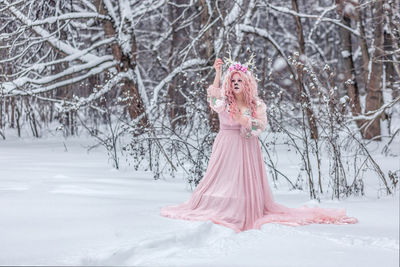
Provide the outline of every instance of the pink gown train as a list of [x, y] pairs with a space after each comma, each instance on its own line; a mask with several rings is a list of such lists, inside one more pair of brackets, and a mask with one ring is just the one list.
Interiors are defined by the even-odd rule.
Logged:
[[219, 113], [220, 129], [217, 135], [212, 148], [212, 152], [206, 173], [188, 200], [181, 204], [161, 208], [161, 215], [169, 218], [202, 221], [210, 221], [231, 228], [236, 232], [252, 229], [259, 229], [264, 223], [276, 223], [294, 226], [316, 223], [325, 224], [343, 224], [358, 223], [357, 219], [353, 217], [346, 217], [346, 209], [333, 209], [303, 206], [299, 208], [290, 208], [279, 204], [275, 202], [267, 179], [267, 175], [263, 160], [259, 141], [257, 137], [266, 127], [267, 120], [265, 103], [258, 98], [256, 116], [252, 117], [248, 110], [243, 114], [249, 118], [248, 125], [244, 126], [229, 118], [228, 108], [218, 88], [211, 86], [207, 89], [209, 103], [212, 109]]

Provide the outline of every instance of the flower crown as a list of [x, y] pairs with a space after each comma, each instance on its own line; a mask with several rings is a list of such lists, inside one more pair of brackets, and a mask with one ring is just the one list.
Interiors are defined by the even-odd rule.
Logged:
[[244, 65], [243, 65], [240, 63], [235, 63], [234, 65], [230, 65], [229, 70], [231, 72], [235, 70], [241, 71], [245, 73], [246, 73], [246, 72], [248, 69], [248, 67]]

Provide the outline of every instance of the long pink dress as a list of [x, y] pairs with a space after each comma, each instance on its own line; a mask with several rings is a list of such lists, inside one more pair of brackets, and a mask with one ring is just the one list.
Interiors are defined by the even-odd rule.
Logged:
[[206, 173], [195, 189], [189, 200], [181, 204], [161, 208], [161, 215], [172, 218], [179, 219], [205, 221], [210, 220], [215, 223], [231, 228], [237, 232], [253, 229], [259, 229], [264, 223], [277, 223], [294, 226], [315, 223], [325, 223], [342, 224], [357, 223], [357, 219], [353, 217], [346, 217], [346, 209], [332, 209], [303, 206], [299, 208], [289, 208], [275, 202], [267, 178], [267, 174], [262, 157], [260, 145], [257, 135], [265, 129], [267, 121], [265, 103], [257, 98], [257, 115], [251, 118], [249, 110], [244, 114], [250, 119], [248, 125], [243, 126], [234, 120], [230, 120], [228, 108], [218, 88], [211, 86], [207, 90], [209, 103], [212, 109], [219, 113], [220, 129], [217, 135], [212, 148], [212, 152]]

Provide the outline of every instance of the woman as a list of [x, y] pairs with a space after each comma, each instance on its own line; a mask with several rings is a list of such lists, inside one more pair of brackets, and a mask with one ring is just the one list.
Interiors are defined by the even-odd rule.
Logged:
[[218, 113], [220, 124], [220, 130], [216, 137], [208, 167], [205, 175], [196, 188], [189, 200], [179, 205], [161, 208], [161, 215], [172, 218], [191, 220], [210, 220], [217, 224], [223, 225], [238, 232], [250, 229], [259, 229], [264, 223], [277, 223], [296, 226], [314, 223], [330, 223], [341, 224], [356, 223], [357, 219], [353, 217], [347, 217], [345, 209], [325, 209], [317, 207], [311, 207], [289, 208], [274, 202], [272, 194], [268, 183], [266, 170], [263, 162], [260, 145], [257, 136], [265, 129], [267, 121], [265, 104], [257, 95], [257, 85], [254, 77], [245, 65], [235, 63], [229, 67], [222, 84], [222, 88], [219, 88], [222, 60], [217, 58], [214, 64], [216, 71], [214, 82], [207, 90], [208, 101], [212, 109]]

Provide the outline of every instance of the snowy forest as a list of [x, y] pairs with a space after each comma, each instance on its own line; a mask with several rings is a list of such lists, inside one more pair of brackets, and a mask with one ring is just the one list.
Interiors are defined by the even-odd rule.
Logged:
[[271, 168], [273, 180], [284, 179], [294, 188], [302, 187], [301, 181], [286, 176], [274, 164], [267, 151], [283, 139], [288, 148], [297, 151], [300, 171], [312, 199], [326, 191], [321, 182], [321, 158], [328, 154], [331, 193], [335, 198], [363, 193], [363, 170], [370, 168], [382, 184], [382, 190], [389, 195], [395, 189], [399, 175], [399, 164], [385, 174], [368, 150], [367, 143], [381, 142], [383, 154], [400, 154], [394, 140], [399, 137], [399, 123], [400, 77], [399, 56], [400, 20], [399, 1], [358, 1], [354, 0], [332, 1], [204, 1], [71, 1], [1, 1], [0, 70], [0, 137], [6, 140], [9, 129], [16, 129], [19, 137], [24, 130], [39, 139], [46, 130], [55, 129], [67, 136], [89, 133], [106, 150], [117, 170], [121, 160], [128, 160], [136, 169], [151, 170], [156, 179], [163, 175], [173, 175], [179, 169], [186, 173], [188, 182], [195, 186], [204, 174], [211, 148], [213, 138], [218, 130], [218, 117], [207, 107], [205, 87], [212, 82], [214, 71], [212, 64], [215, 58], [229, 56], [238, 61], [245, 61], [253, 52], [259, 85], [259, 95], [267, 103], [269, 132], [281, 134], [278, 140], [262, 141], [267, 156], [264, 162]]
[[[117, 265], [176, 266], [207, 263], [201, 252], [220, 257], [225, 249], [240, 251], [239, 242], [249, 245], [255, 236], [236, 242], [228, 232], [213, 230], [209, 224], [200, 225], [178, 234], [180, 228], [189, 224], [176, 225], [175, 232], [151, 240], [145, 224], [157, 230], [157, 223], [164, 223], [171, 228], [174, 222], [158, 221], [158, 209], [164, 202], [181, 203], [197, 186], [206, 172], [219, 124], [218, 115], [208, 106], [206, 89], [215, 78], [214, 62], [216, 58], [245, 62], [252, 60], [258, 86], [258, 96], [266, 103], [268, 126], [258, 138], [271, 187], [289, 204], [291, 200], [290, 192], [301, 192], [297, 200], [317, 204], [324, 200], [329, 206], [341, 201], [356, 217], [374, 227], [373, 218], [386, 217], [389, 223], [379, 231], [380, 237], [356, 230], [339, 237], [340, 229], [319, 233], [320, 228], [308, 228], [309, 243], [326, 244], [316, 237], [337, 242], [330, 248], [363, 246], [362, 250], [325, 265], [311, 265], [305, 260], [284, 266], [353, 266], [358, 258], [373, 257], [361, 266], [395, 266], [398, 259], [398, 216], [398, 203], [400, 162], [400, 0], [115, 0], [0, 0], [0, 178], [1, 218], [8, 218], [1, 225], [0, 238], [13, 245], [0, 253], [0, 264]], [[138, 220], [137, 234], [124, 219], [137, 217], [121, 207], [107, 210], [112, 216], [96, 229], [98, 236], [86, 237], [93, 244], [79, 243], [90, 252], [82, 256], [72, 241], [53, 247], [46, 241], [36, 243], [38, 254], [31, 251], [22, 257], [15, 244], [25, 243], [24, 231], [18, 236], [18, 230], [7, 231], [21, 217], [13, 217], [11, 210], [25, 214], [27, 210], [17, 199], [32, 203], [62, 203], [66, 213], [81, 219], [91, 212], [101, 212], [93, 196], [108, 197], [114, 187], [100, 186], [106, 182], [121, 188], [114, 191], [122, 206], [133, 196], [158, 198], [158, 202], [146, 201], [151, 223]], [[90, 196], [89, 205], [97, 207], [86, 213], [86, 205], [74, 204], [82, 212], [77, 215], [68, 207], [67, 194]], [[263, 266], [261, 258], [254, 257], [251, 265], [237, 258], [223, 259], [216, 266]], [[107, 223], [120, 227], [105, 238], [120, 249], [116, 252], [97, 237], [108, 235]], [[270, 226], [263, 229], [272, 237], [275, 231], [304, 235], [301, 231]], [[52, 202], [53, 195], [40, 195], [50, 187], [53, 194], [65, 194], [65, 199]], [[24, 196], [2, 195], [2, 192], [24, 192], [32, 187], [33, 192]], [[127, 245], [134, 234], [146, 241], [134, 246]], [[29, 225], [25, 233], [35, 239], [36, 228]], [[89, 233], [79, 229], [75, 241]], [[144, 215], [145, 210], [138, 204], [134, 210]], [[51, 214], [60, 214], [51, 207], [45, 207]], [[189, 255], [193, 262], [177, 260]], [[86, 222], [73, 222], [77, 229]], [[301, 241], [292, 238], [292, 243], [301, 246]], [[67, 229], [65, 221], [56, 226]], [[317, 249], [322, 261], [325, 254]], [[223, 74], [230, 67], [224, 63]], [[71, 250], [71, 254], [63, 254], [64, 249]], [[35, 179], [25, 180], [31, 173]], [[161, 244], [170, 244], [169, 251]]]

